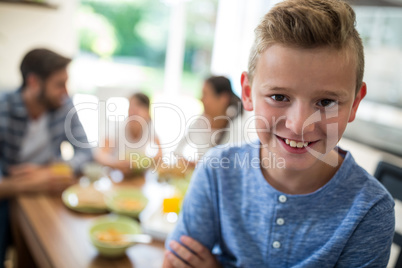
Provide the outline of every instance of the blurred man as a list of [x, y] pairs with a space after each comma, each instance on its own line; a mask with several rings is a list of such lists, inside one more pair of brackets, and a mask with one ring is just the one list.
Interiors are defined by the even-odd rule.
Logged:
[[[73, 172], [78, 173], [82, 165], [92, 159], [92, 153], [89, 147], [85, 133], [71, 100], [68, 96], [66, 85], [68, 78], [67, 67], [71, 60], [47, 49], [34, 49], [25, 55], [21, 63], [20, 69], [22, 76], [22, 85], [17, 91], [4, 94], [0, 98], [0, 268], [4, 262], [4, 255], [9, 236], [8, 223], [8, 203], [6, 199], [22, 193], [49, 192], [60, 191], [73, 182]], [[72, 172], [57, 172], [50, 164], [55, 161], [61, 161], [60, 145], [64, 141], [69, 141], [74, 149], [74, 157], [66, 164], [70, 167]]]

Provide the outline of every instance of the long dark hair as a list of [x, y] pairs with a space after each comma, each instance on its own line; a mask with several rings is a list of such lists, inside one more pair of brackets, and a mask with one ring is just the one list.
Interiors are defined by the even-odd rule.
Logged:
[[139, 100], [140, 104], [149, 109], [150, 107], [150, 101], [149, 97], [145, 94], [140, 92], [138, 92], [131, 95], [130, 100], [133, 99]]
[[214, 92], [217, 96], [221, 96], [223, 94], [227, 94], [230, 96], [230, 100], [229, 105], [227, 108], [232, 110], [229, 115], [230, 117], [234, 118], [241, 114], [243, 111], [243, 107], [241, 99], [233, 92], [230, 80], [227, 78], [223, 76], [211, 76], [204, 81], [208, 83], [212, 86]]

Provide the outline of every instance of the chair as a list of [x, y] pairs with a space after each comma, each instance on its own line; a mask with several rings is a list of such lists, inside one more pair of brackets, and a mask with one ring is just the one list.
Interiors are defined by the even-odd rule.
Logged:
[[[389, 163], [388, 162], [380, 161], [377, 167], [374, 175], [385, 187], [389, 191], [393, 198], [402, 201], [402, 168]], [[394, 237], [392, 242], [396, 244], [401, 248], [395, 267], [398, 268], [402, 268], [402, 235], [395, 231]]]

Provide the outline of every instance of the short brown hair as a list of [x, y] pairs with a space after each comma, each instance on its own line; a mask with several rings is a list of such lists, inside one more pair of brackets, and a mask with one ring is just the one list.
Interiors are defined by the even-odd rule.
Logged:
[[36, 75], [43, 80], [45, 80], [49, 77], [55, 72], [66, 68], [71, 61], [71, 59], [63, 56], [50, 50], [42, 48], [38, 48], [30, 51], [25, 55], [21, 63], [20, 68], [21, 73], [23, 81], [22, 87], [26, 87], [26, 80], [28, 75], [32, 73]]
[[279, 44], [292, 47], [311, 48], [323, 47], [327, 46], [338, 50], [342, 50], [350, 47], [355, 58], [357, 67], [356, 74], [356, 93], [360, 88], [362, 83], [364, 71], [364, 54], [362, 41], [355, 27], [356, 19], [355, 13], [349, 4], [341, 0], [286, 0], [274, 6], [264, 17], [255, 30], [256, 37], [250, 53], [248, 68], [248, 75], [251, 84], [259, 57], [270, 45]]

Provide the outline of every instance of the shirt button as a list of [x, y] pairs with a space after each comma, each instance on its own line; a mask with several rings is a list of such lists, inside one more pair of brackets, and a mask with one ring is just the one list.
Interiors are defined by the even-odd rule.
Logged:
[[277, 224], [279, 225], [283, 225], [285, 222], [283, 218], [278, 218], [276, 221]]
[[281, 195], [279, 196], [279, 200], [281, 203], [285, 203], [287, 201], [287, 197], [285, 195]]
[[279, 241], [274, 241], [272, 245], [274, 249], [275, 248], [280, 248], [281, 245]]

